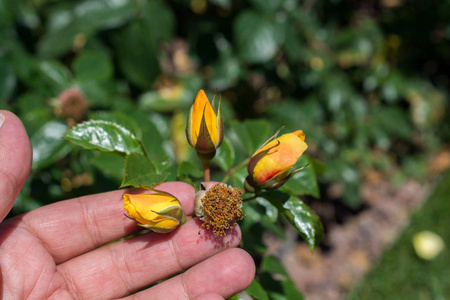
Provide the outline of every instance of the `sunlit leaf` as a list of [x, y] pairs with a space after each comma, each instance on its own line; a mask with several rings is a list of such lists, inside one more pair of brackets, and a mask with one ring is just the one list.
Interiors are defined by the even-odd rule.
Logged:
[[66, 132], [64, 138], [75, 144], [87, 149], [91, 149], [121, 155], [128, 155], [132, 153], [142, 153], [142, 148], [138, 139], [127, 129], [122, 126], [112, 122], [100, 120], [92, 120], [77, 125]]
[[62, 138], [68, 127], [64, 124], [56, 121], [50, 121], [44, 125], [31, 137], [31, 141], [33, 148], [33, 160], [32, 169], [35, 170], [46, 167], [54, 163], [66, 155], [71, 150], [71, 146]]
[[267, 216], [270, 221], [275, 222], [278, 218], [278, 211], [276, 207], [271, 204], [268, 200], [262, 197], [257, 197], [256, 200], [257, 203], [265, 208], [265, 216]]
[[323, 237], [323, 226], [315, 212], [301, 200], [288, 194], [277, 191], [273, 191], [269, 192], [266, 192], [261, 195], [272, 203], [278, 210], [296, 229], [307, 242], [312, 251], [319, 243]]

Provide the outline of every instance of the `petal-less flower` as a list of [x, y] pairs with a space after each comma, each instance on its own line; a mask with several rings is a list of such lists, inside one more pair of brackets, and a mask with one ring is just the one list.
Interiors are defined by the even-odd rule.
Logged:
[[223, 122], [220, 102], [216, 113], [213, 106], [209, 101], [204, 91], [200, 89], [190, 109], [186, 129], [186, 134], [189, 144], [196, 149], [198, 156], [203, 160], [209, 160], [213, 158], [217, 149], [223, 141]]
[[124, 208], [128, 214], [126, 216], [135, 221], [141, 226], [156, 232], [163, 233], [169, 232], [175, 229], [186, 221], [186, 216], [178, 199], [167, 193], [155, 190], [155, 193], [139, 194], [124, 194]]
[[259, 149], [254, 153], [248, 165], [248, 176], [245, 183], [246, 189], [250, 191], [253, 189], [276, 189], [286, 182], [292, 175], [301, 170], [300, 168], [291, 172], [297, 161], [307, 148], [303, 131], [297, 129], [297, 131], [285, 134], [276, 139], [276, 135], [270, 139]]
[[217, 183], [208, 187], [202, 184], [202, 190], [197, 192], [194, 200], [195, 208], [195, 215], [205, 223], [201, 224], [208, 229], [212, 228], [213, 232], [218, 236], [226, 235], [226, 230], [231, 229], [235, 226], [237, 221], [242, 220], [245, 216], [242, 210], [242, 190], [232, 187], [227, 186], [222, 183]]

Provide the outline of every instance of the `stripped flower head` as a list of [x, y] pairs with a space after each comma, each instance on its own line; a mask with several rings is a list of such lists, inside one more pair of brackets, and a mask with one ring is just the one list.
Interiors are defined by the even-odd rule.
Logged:
[[209, 160], [213, 158], [217, 149], [223, 141], [223, 121], [220, 101], [217, 112], [214, 109], [214, 100], [212, 104], [210, 103], [204, 91], [200, 89], [190, 109], [186, 129], [186, 133], [187, 139], [190, 145], [195, 148], [199, 157], [203, 160]]
[[201, 190], [196, 194], [195, 201], [195, 214], [201, 220], [205, 222], [204, 226], [208, 229], [212, 227], [213, 232], [218, 236], [226, 235], [225, 231], [236, 226], [236, 221], [241, 220], [245, 217], [242, 210], [242, 197], [241, 199], [242, 192], [241, 190], [233, 187], [228, 187], [222, 183], [217, 183], [207, 188], [203, 185], [201, 186], [207, 190]]

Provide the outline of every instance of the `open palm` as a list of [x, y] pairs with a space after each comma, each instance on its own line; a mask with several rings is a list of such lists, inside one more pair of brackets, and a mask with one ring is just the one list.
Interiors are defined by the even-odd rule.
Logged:
[[[232, 248], [240, 242], [240, 232], [238, 227], [228, 234], [229, 245], [206, 230], [199, 235], [201, 223], [193, 218], [178, 229], [168, 234], [146, 233], [132, 238], [110, 243], [140, 230], [136, 224], [124, 216], [122, 207], [124, 190], [81, 197], [52, 204], [4, 221], [0, 225], [0, 294], [5, 299], [108, 299], [128, 296], [139, 299], [223, 299], [247, 287], [253, 278], [255, 269], [251, 258], [244, 250]], [[20, 120], [9, 112], [0, 111], [7, 118], [0, 129], [0, 221], [6, 216], [29, 173], [31, 161], [31, 149], [28, 138]], [[183, 182], [171, 182], [160, 185], [158, 189], [169, 192], [179, 199], [187, 215], [193, 214], [194, 189]], [[149, 286], [183, 271], [187, 271], [153, 286]]]

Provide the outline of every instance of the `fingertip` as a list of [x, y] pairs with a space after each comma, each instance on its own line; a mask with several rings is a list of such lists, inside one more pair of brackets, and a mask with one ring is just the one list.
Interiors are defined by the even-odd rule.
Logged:
[[0, 214], [0, 220], [3, 220], [11, 208], [24, 183], [28, 177], [31, 168], [32, 158], [32, 151], [31, 144], [26, 131], [20, 119], [14, 114], [5, 110], [0, 110], [1, 117], [0, 118], [1, 123], [0, 130]]
[[225, 277], [229, 276], [230, 278], [238, 276], [239, 280], [236, 281], [236, 285], [235, 287], [237, 291], [241, 291], [246, 289], [250, 285], [253, 280], [255, 276], [256, 268], [254, 261], [250, 254], [242, 249], [238, 248], [232, 248], [228, 250], [230, 257], [233, 257], [233, 264], [229, 264], [228, 274], [225, 274], [224, 278]]

